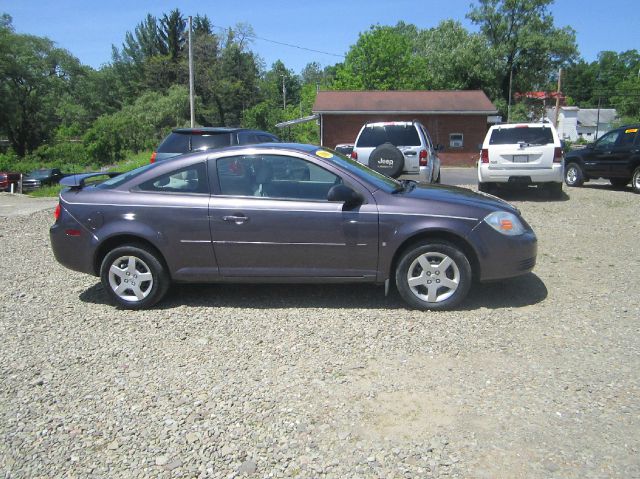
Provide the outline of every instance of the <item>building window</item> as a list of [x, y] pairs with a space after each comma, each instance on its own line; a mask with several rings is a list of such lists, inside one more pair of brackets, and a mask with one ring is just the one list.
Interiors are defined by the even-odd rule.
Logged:
[[450, 147], [455, 148], [462, 148], [463, 146], [463, 134], [461, 133], [451, 133], [449, 136], [450, 143]]

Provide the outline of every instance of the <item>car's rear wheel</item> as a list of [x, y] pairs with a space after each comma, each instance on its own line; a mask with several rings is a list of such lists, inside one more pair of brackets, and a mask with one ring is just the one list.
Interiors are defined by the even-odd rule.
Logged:
[[634, 192], [636, 193], [640, 193], [640, 166], [634, 170], [632, 177], [631, 184]]
[[142, 309], [147, 308], [158, 302], [166, 294], [170, 281], [168, 273], [162, 263], [156, 255], [143, 246], [133, 245], [126, 245], [115, 248], [106, 255], [101, 264], [100, 273], [102, 284], [109, 297], [114, 303], [127, 309]]
[[472, 276], [470, 262], [464, 253], [454, 245], [446, 242], [435, 241], [418, 244], [408, 249], [401, 257], [396, 269], [395, 278], [398, 291], [404, 300], [412, 306], [419, 309], [442, 310], [451, 309], [460, 303], [466, 296], [470, 288]]
[[579, 187], [583, 185], [584, 181], [584, 175], [580, 166], [575, 163], [569, 163], [565, 169], [565, 182], [568, 186], [573, 187]]
[[478, 189], [480, 192], [491, 193], [494, 191], [494, 184], [489, 182], [479, 182], [478, 185]]
[[614, 188], [623, 188], [629, 183], [630, 179], [628, 178], [610, 178], [609, 180], [611, 184]]
[[548, 183], [546, 187], [550, 198], [557, 199], [563, 198], [562, 197], [562, 183], [551, 182], [553, 183]]

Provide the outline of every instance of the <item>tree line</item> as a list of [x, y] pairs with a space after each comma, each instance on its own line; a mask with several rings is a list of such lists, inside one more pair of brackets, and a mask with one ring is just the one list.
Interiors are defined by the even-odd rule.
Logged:
[[[375, 25], [359, 35], [342, 62], [324, 67], [312, 62], [297, 74], [279, 60], [268, 68], [252, 48], [255, 32], [245, 23], [229, 29], [218, 29], [206, 15], [193, 17], [192, 46], [195, 72], [196, 122], [203, 126], [243, 126], [272, 131], [287, 140], [318, 143], [318, 132], [315, 123], [301, 124], [278, 132], [274, 124], [310, 114], [317, 90], [483, 89], [504, 116], [510, 93], [537, 90], [554, 90], [558, 67], [565, 67], [563, 90], [569, 102], [583, 107], [614, 106], [626, 120], [639, 120], [640, 56], [636, 50], [618, 53], [605, 51], [591, 64], [580, 58], [573, 29], [555, 26], [549, 7], [554, 0], [477, 0], [466, 15], [479, 31], [471, 33], [459, 21], [447, 20], [427, 30], [402, 21], [395, 26]], [[49, 39], [15, 32], [10, 15], [0, 16], [0, 136], [10, 143], [10, 158], [30, 157], [41, 163], [112, 164], [135, 152], [154, 148], [170, 128], [189, 125], [187, 17], [176, 8], [160, 17], [149, 15], [127, 33], [120, 47], [112, 46], [112, 60], [98, 69], [81, 64], [79, 60]], [[529, 113], [526, 103], [513, 110], [524, 119]]]

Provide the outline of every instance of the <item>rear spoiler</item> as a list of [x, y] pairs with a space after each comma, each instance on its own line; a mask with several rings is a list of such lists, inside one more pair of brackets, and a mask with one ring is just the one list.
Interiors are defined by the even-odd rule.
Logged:
[[65, 177], [60, 180], [60, 185], [68, 187], [72, 189], [82, 189], [85, 185], [86, 180], [93, 177], [107, 176], [111, 178], [121, 175], [123, 173], [117, 172], [95, 172], [93, 173], [77, 174], [73, 174]]

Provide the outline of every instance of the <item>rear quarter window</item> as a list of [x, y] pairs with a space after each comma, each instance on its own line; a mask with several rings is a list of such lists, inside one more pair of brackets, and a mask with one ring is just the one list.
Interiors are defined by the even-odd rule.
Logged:
[[189, 135], [180, 133], [172, 132], [167, 137], [158, 147], [158, 153], [185, 153], [189, 151]]
[[518, 127], [514, 128], [494, 129], [490, 138], [490, 145], [513, 144], [524, 143], [540, 145], [553, 144], [554, 141], [552, 132], [550, 128], [530, 127]]

